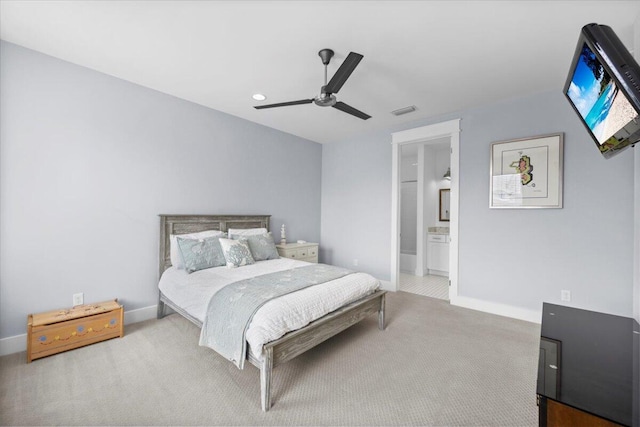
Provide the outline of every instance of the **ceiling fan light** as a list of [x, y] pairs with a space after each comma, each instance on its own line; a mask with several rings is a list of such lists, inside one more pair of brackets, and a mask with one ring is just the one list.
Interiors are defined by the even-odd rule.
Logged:
[[257, 101], [263, 101], [267, 99], [268, 98], [264, 95], [260, 93], [256, 93], [252, 95], [252, 98]]

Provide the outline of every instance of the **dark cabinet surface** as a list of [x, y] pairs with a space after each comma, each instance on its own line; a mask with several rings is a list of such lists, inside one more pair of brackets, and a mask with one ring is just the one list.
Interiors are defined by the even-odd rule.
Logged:
[[[625, 426], [640, 426], [639, 408], [640, 396], [639, 390], [640, 382], [640, 328], [634, 319], [546, 303], [543, 309], [537, 391], [541, 401], [541, 425], [553, 425], [548, 408], [552, 408], [555, 417], [560, 411], [567, 416], [582, 413]], [[556, 404], [567, 407], [566, 412]]]

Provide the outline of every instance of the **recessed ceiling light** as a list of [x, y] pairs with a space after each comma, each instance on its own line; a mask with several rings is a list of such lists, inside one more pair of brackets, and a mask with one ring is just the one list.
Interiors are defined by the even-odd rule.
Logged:
[[266, 100], [266, 96], [262, 94], [258, 93], [252, 95], [252, 98], [257, 101], [262, 101]]

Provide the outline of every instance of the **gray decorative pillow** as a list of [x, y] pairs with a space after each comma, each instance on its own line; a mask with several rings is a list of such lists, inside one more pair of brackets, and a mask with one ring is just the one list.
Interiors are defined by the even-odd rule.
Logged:
[[184, 234], [177, 235], [173, 234], [170, 235], [170, 257], [172, 266], [178, 269], [185, 269], [180, 252], [180, 249], [176, 240], [178, 236], [184, 239], [199, 239], [211, 237], [216, 236], [226, 237], [226, 234], [224, 232], [217, 230], [206, 230], [206, 231], [194, 233]]
[[250, 251], [255, 261], [258, 261], [274, 259], [278, 259], [279, 257], [272, 234], [270, 233], [264, 233], [266, 234], [254, 235], [249, 235], [241, 236], [235, 235], [232, 237], [234, 240], [245, 239], [247, 240]]
[[246, 239], [236, 240], [221, 238], [219, 239], [226, 262], [227, 267], [237, 267], [254, 264], [254, 261]]
[[185, 269], [189, 273], [208, 268], [220, 266], [224, 266], [226, 262], [220, 243], [220, 237], [210, 237], [198, 239], [187, 239], [177, 236], [177, 242]]

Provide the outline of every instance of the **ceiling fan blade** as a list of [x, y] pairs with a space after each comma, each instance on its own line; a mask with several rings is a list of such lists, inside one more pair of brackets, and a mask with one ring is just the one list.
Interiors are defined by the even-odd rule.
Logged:
[[366, 120], [372, 117], [340, 101], [339, 101], [332, 107], [339, 110], [365, 120]]
[[278, 107], [297, 105], [312, 103], [314, 99], [313, 98], [311, 99], [307, 99], [295, 101], [286, 102], [273, 104], [263, 105], [254, 106], [255, 109], [262, 109]]
[[338, 69], [325, 88], [325, 92], [330, 94], [337, 93], [346, 81], [350, 76], [356, 67], [363, 58], [363, 55], [354, 52], [350, 52], [347, 57]]

